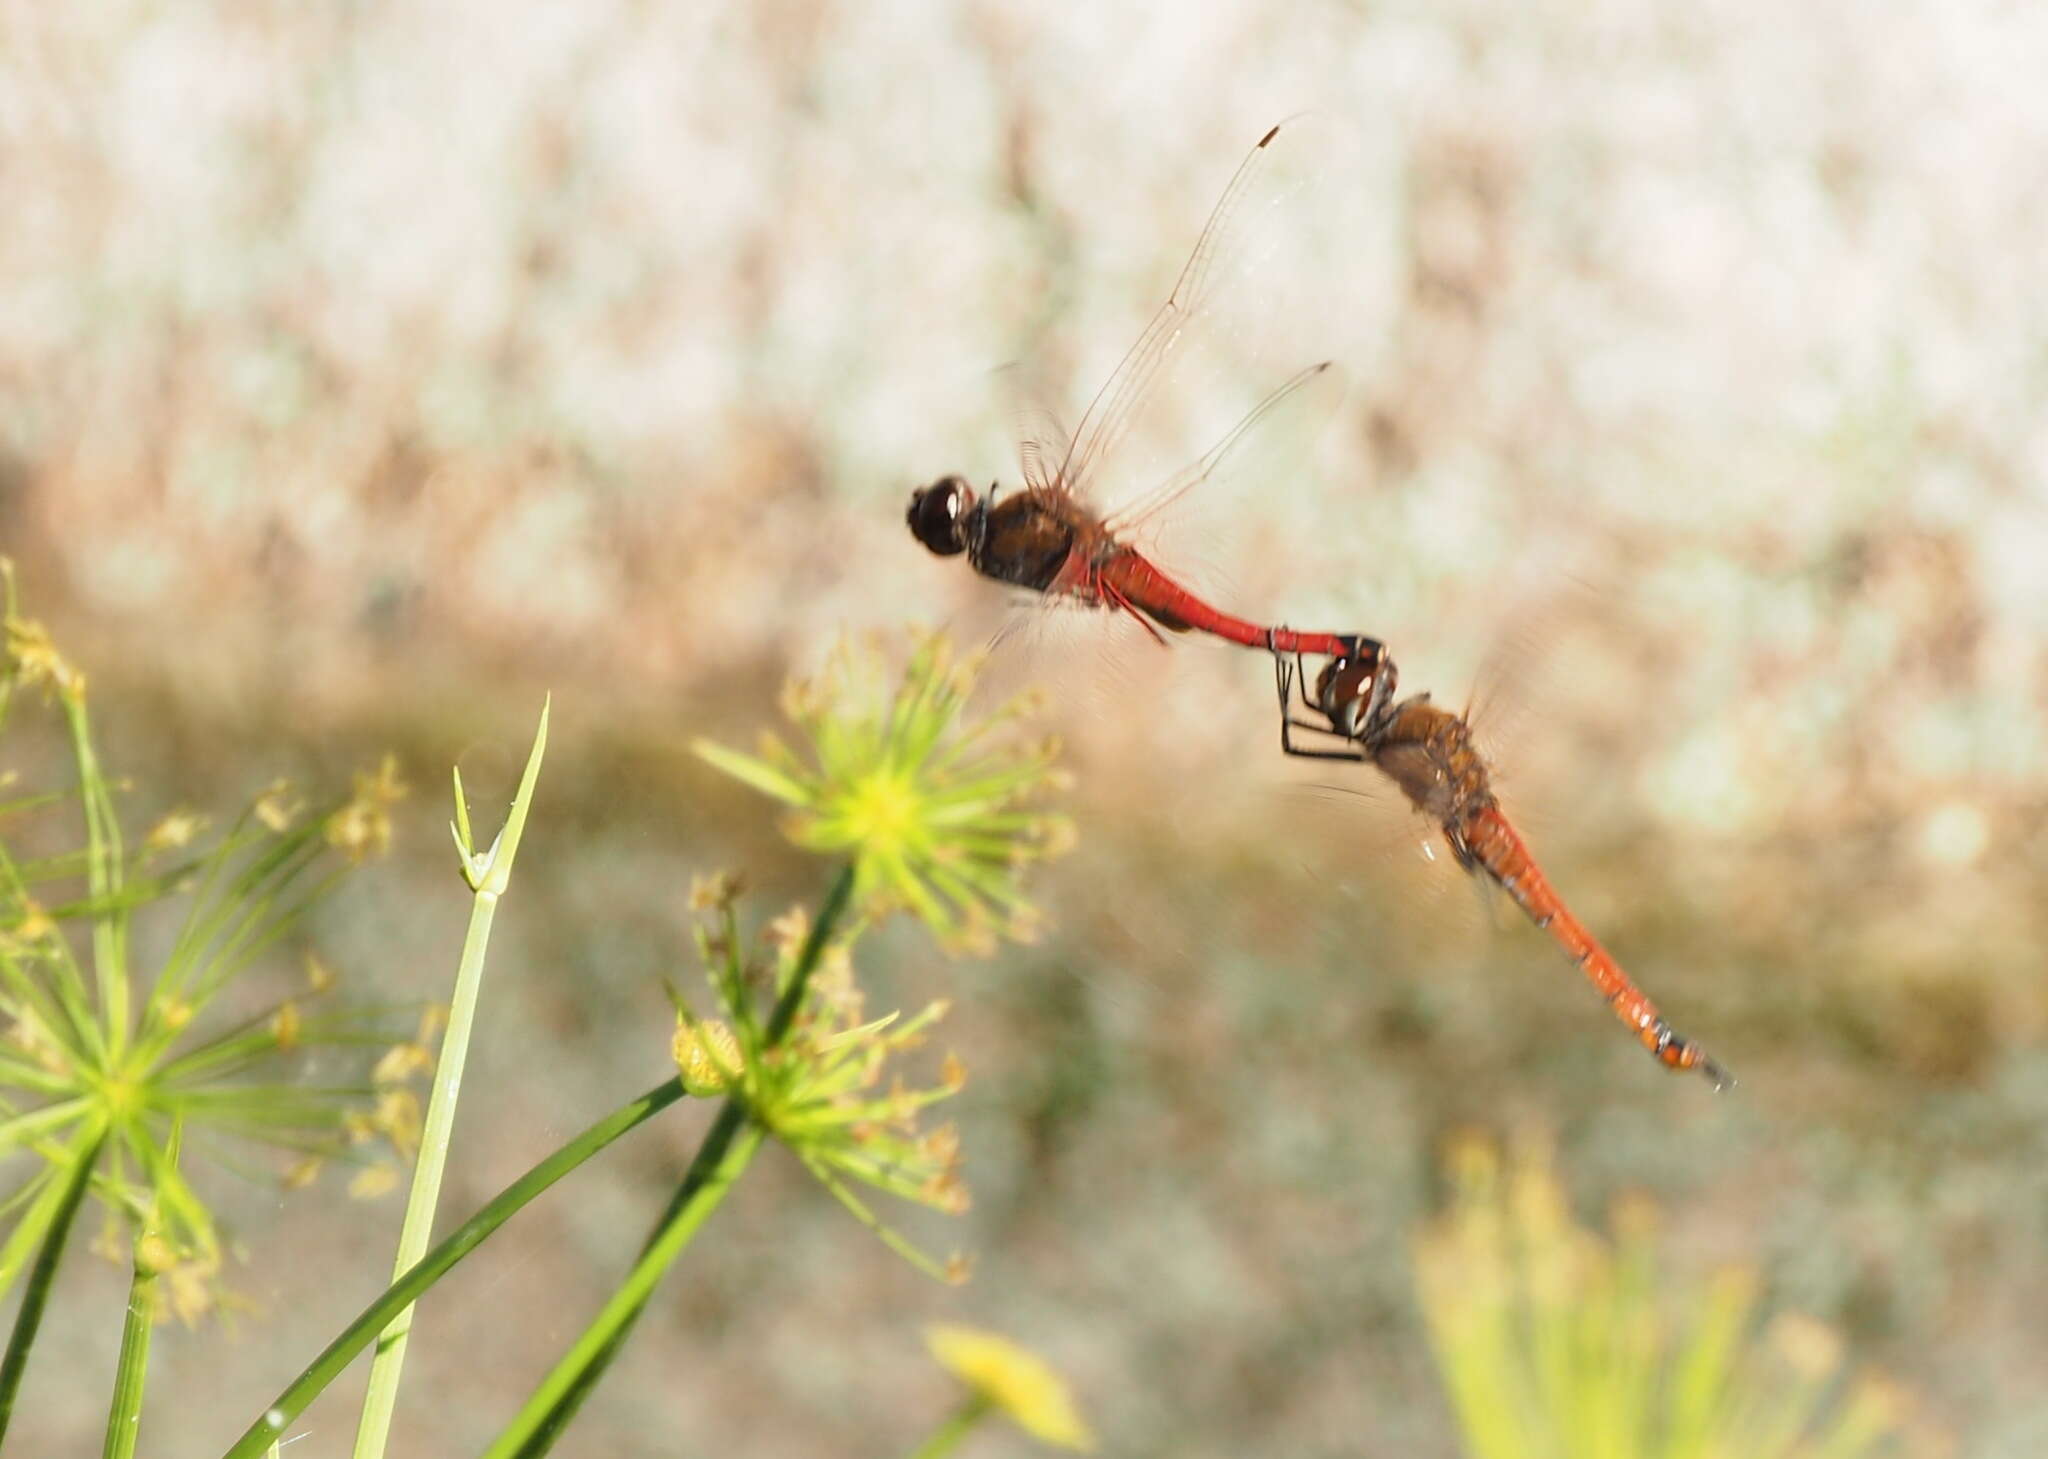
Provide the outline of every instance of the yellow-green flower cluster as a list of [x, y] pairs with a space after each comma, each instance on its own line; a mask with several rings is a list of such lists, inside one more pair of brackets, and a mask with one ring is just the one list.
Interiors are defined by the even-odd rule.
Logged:
[[808, 757], [768, 734], [754, 757], [699, 739], [695, 752], [736, 778], [793, 808], [787, 834], [804, 848], [855, 860], [856, 896], [869, 915], [906, 908], [952, 946], [986, 953], [999, 935], [1028, 941], [1039, 922], [1019, 886], [1023, 868], [1061, 853], [1073, 842], [1070, 822], [1035, 805], [1040, 796], [1060, 783], [1054, 739], [1022, 740], [1014, 732], [1036, 703], [1025, 695], [970, 723], [964, 715], [980, 663], [957, 660], [945, 637], [919, 635], [901, 677], [890, 683], [880, 646], [872, 639], [842, 640], [816, 679], [791, 681], [783, 693], [783, 711], [808, 743]]
[[1915, 1424], [1903, 1393], [1881, 1379], [1846, 1375], [1846, 1349], [1839, 1335], [1814, 1319], [1782, 1313], [1757, 1331], [1757, 1275], [1735, 1268], [1698, 1280], [1668, 1267], [1655, 1248], [1656, 1215], [1643, 1200], [1624, 1201], [1615, 1212], [1613, 1243], [1576, 1224], [1543, 1150], [1526, 1146], [1508, 1163], [1489, 1141], [1466, 1137], [1451, 1152], [1452, 1205], [1417, 1241], [1417, 1287], [1443, 1378], [1473, 1459], [1564, 1459], [1590, 1453], [1623, 1453], [1647, 1459], [1765, 1459], [1943, 1452], [1940, 1440]]
[[[399, 790], [391, 768], [359, 781], [357, 798], [322, 821], [298, 821], [289, 787], [273, 785], [218, 834], [193, 811], [174, 811], [126, 848], [114, 788], [97, 759], [81, 675], [40, 627], [17, 612], [12, 574], [0, 560], [5, 642], [0, 662], [0, 711], [18, 686], [42, 688], [60, 707], [76, 764], [75, 787], [61, 795], [27, 796], [7, 804], [0, 832], [0, 1151], [16, 1178], [0, 1184], [0, 1297], [22, 1273], [25, 1255], [71, 1220], [67, 1189], [88, 1189], [106, 1211], [95, 1249], [134, 1256], [168, 1296], [165, 1310], [191, 1322], [217, 1305], [224, 1244], [189, 1169], [244, 1141], [281, 1152], [293, 1161], [286, 1184], [309, 1181], [320, 1159], [374, 1138], [408, 1159], [418, 1122], [414, 1097], [401, 1087], [418, 1063], [390, 1064], [362, 1082], [309, 1085], [290, 1077], [288, 1063], [317, 1049], [387, 1043], [381, 1015], [335, 1007], [334, 976], [319, 962], [265, 1008], [224, 1020], [205, 1016], [228, 987], [257, 969], [337, 880], [333, 850], [355, 862], [389, 840], [388, 806]], [[186, 914], [168, 943], [131, 940], [134, 916], [151, 902], [182, 900]], [[28, 818], [77, 817], [82, 847], [34, 857], [10, 844], [50, 841]], [[137, 944], [161, 953], [153, 968], [136, 967]]]
[[[68, 699], [83, 698], [86, 678], [58, 651], [47, 630], [40, 622], [21, 617], [10, 611], [4, 621], [5, 651], [10, 680], [28, 687], [40, 686], [49, 694]], [[5, 565], [8, 589], [12, 591], [12, 572], [10, 563]]]
[[906, 1020], [895, 1014], [866, 1020], [845, 942], [826, 947], [788, 1029], [777, 1043], [757, 1006], [764, 992], [772, 999], [788, 986], [809, 936], [808, 920], [799, 908], [769, 925], [750, 956], [742, 949], [735, 907], [738, 880], [723, 876], [700, 882], [692, 897], [700, 912], [697, 939], [723, 1018], [698, 1018], [679, 997], [674, 1052], [685, 1087], [698, 1096], [731, 1095], [743, 1101], [751, 1118], [794, 1153], [844, 1205], [894, 1249], [933, 1275], [956, 1280], [965, 1274], [959, 1263], [935, 1263], [881, 1223], [851, 1189], [855, 1183], [948, 1213], [964, 1212], [970, 1199], [960, 1176], [959, 1136], [951, 1124], [921, 1129], [922, 1111], [962, 1088], [966, 1072], [956, 1057], [943, 1059], [936, 1085], [913, 1089], [891, 1068], [893, 1059], [919, 1046], [947, 1007], [941, 1000]]

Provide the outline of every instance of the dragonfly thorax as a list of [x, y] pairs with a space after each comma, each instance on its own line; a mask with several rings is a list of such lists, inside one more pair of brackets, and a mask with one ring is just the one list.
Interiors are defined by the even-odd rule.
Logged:
[[1057, 500], [1037, 491], [1018, 492], [998, 501], [994, 483], [986, 497], [979, 497], [964, 479], [954, 474], [915, 491], [905, 517], [912, 533], [929, 551], [945, 557], [965, 553], [975, 570], [986, 577], [1042, 592], [1048, 590], [1066, 562], [1077, 536], [1073, 513], [1060, 511]]
[[968, 507], [960, 526], [969, 560], [977, 572], [999, 581], [1040, 592], [1049, 590], [1066, 564], [1077, 539], [1074, 519], [1059, 510], [1057, 502], [1036, 491], [1019, 491], [997, 500], [992, 486], [990, 495]]

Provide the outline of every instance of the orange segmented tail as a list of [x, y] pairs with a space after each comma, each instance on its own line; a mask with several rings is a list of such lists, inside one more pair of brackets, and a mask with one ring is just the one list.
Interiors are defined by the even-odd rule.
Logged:
[[1697, 1044], [1676, 1033], [1610, 954], [1561, 900], [1517, 831], [1490, 798], [1468, 807], [1457, 823], [1454, 842], [1498, 881], [1535, 924], [1546, 931], [1598, 989], [1604, 1000], [1656, 1059], [1673, 1071], [1699, 1070], [1717, 1089], [1731, 1087], [1736, 1081]]

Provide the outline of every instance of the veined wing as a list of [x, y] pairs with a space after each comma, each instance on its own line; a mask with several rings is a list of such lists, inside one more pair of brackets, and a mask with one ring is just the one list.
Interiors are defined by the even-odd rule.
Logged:
[[1036, 387], [1026, 389], [1024, 376], [1017, 366], [1006, 369], [1022, 477], [1027, 489], [1042, 492], [1053, 490], [1057, 482], [1057, 472], [1072, 438], [1057, 413]]
[[1239, 289], [1275, 249], [1288, 210], [1282, 205], [1306, 187], [1314, 173], [1307, 154], [1318, 130], [1313, 114], [1302, 114], [1271, 128], [1250, 151], [1217, 203], [1172, 292], [1088, 407], [1048, 484], [1082, 495], [1124, 443], [1174, 360], [1185, 357], [1216, 313], [1216, 306]]
[[1240, 450], [1262, 426], [1284, 412], [1319, 413], [1335, 402], [1344, 382], [1329, 360], [1302, 369], [1261, 402], [1198, 459], [1143, 494], [1124, 503], [1104, 521], [1113, 535], [1123, 536], [1171, 506], [1192, 491], [1238, 463]]

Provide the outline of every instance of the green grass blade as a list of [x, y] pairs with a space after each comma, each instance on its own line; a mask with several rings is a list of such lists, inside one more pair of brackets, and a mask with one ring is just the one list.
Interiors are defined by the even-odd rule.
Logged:
[[20, 1189], [10, 1195], [6, 1203], [9, 1215], [21, 1207], [21, 1216], [13, 1225], [4, 1244], [0, 1244], [0, 1300], [4, 1298], [54, 1220], [63, 1200], [64, 1188], [58, 1165], [48, 1164], [22, 1183]]
[[44, 1233], [4, 1356], [0, 1356], [0, 1445], [4, 1442], [20, 1386], [69, 1232], [84, 1198], [106, 1136], [103, 1129], [81, 1144], [61, 1186], [53, 1217]]
[[[53, 1100], [69, 1098], [78, 1094], [82, 1080], [70, 1069], [54, 1070], [39, 1062], [7, 1053], [0, 1053], [0, 1087], [15, 1097], [37, 1096]], [[0, 1100], [0, 1111], [11, 1118], [19, 1110], [14, 1098]], [[0, 1017], [12, 1015], [13, 1009], [0, 1010]]]
[[[248, 829], [254, 811], [245, 809], [220, 842], [199, 861], [199, 881], [190, 888], [188, 911], [159, 972], [158, 987], [179, 988], [183, 970], [194, 960], [196, 949], [211, 937], [210, 930], [233, 902], [233, 896], [220, 897], [220, 884], [228, 868], [246, 847], [257, 842], [262, 833]], [[284, 839], [284, 849], [276, 854], [288, 855], [290, 848], [303, 843], [309, 833], [303, 828]]]
[[39, 1107], [35, 1110], [12, 1116], [0, 1122], [0, 1153], [44, 1139], [54, 1131], [78, 1119], [95, 1108], [95, 1102], [88, 1097], [78, 1097]]
[[106, 909], [92, 921], [93, 964], [103, 1028], [109, 1043], [110, 1059], [118, 1059], [130, 1035], [130, 991], [126, 958], [127, 912], [119, 903], [123, 874], [122, 843], [119, 825], [91, 737], [87, 711], [81, 695], [65, 694], [62, 700], [78, 771], [87, 837], [87, 884], [92, 899]]
[[[457, 973], [447, 1027], [437, 1064], [394, 1265], [394, 1279], [416, 1263], [427, 1249], [444, 1171], [496, 906], [507, 887], [545, 753], [549, 707], [544, 706], [525, 770], [500, 841], [489, 855], [489, 872], [475, 887], [471, 915]], [[354, 1447], [355, 1459], [379, 1459], [385, 1450], [414, 1311], [408, 1306], [396, 1316], [379, 1340]], [[474, 864], [465, 856], [465, 871]]]
[[[55, 969], [49, 978], [36, 978], [34, 970], [9, 957], [0, 960], [9, 988], [19, 997], [37, 1006], [45, 1021], [45, 1031], [87, 1054], [92, 1063], [104, 1058], [105, 1046], [86, 991], [84, 970], [77, 961], [68, 940], [61, 935], [48, 938], [47, 945], [55, 950]], [[13, 858], [0, 843], [0, 881], [19, 900], [26, 902], [31, 898]]]
[[626, 1278], [563, 1359], [531, 1395], [517, 1416], [486, 1450], [483, 1459], [529, 1459], [546, 1453], [607, 1366], [661, 1279], [748, 1164], [764, 1138], [764, 1132], [747, 1118], [743, 1103], [731, 1098], [723, 1107], [683, 1182], [673, 1218], [666, 1220]]
[[280, 911], [276, 905], [291, 885], [319, 859], [319, 848], [313, 847], [285, 869], [275, 882], [236, 905], [239, 918], [231, 932], [205, 949], [182, 990], [194, 1001], [205, 1001], [279, 938], [314, 903], [348, 872], [337, 868], [295, 903]]
[[609, 1144], [685, 1095], [680, 1080], [672, 1078], [602, 1119], [536, 1165], [438, 1245], [373, 1302], [288, 1386], [225, 1453], [222, 1459], [256, 1459], [270, 1447], [287, 1424], [297, 1417], [397, 1316], [521, 1208]]
[[801, 806], [809, 802], [809, 793], [801, 783], [754, 758], [728, 749], [714, 742], [700, 738], [692, 741], [690, 748], [695, 754], [726, 774], [760, 792], [786, 804]]

